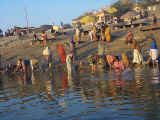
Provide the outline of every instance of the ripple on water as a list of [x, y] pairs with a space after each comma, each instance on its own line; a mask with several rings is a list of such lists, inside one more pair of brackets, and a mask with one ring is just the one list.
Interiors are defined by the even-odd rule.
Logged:
[[150, 70], [146, 69], [139, 69], [134, 72], [132, 80], [124, 75], [126, 74], [121, 75], [117, 74], [115, 75], [107, 73], [100, 74], [98, 73], [95, 74], [85, 73], [71, 77], [66, 76], [66, 73], [60, 73], [54, 76], [49, 77], [41, 76], [42, 75], [37, 76], [36, 81], [39, 81], [33, 84], [29, 82], [25, 84], [20, 83], [24, 82], [17, 79], [11, 80], [5, 78], [2, 82], [0, 86], [0, 115], [3, 120], [18, 120], [20, 119], [27, 120], [31, 119], [36, 120], [52, 120], [50, 119], [62, 120], [66, 119], [67, 120], [107, 120], [105, 119], [114, 120], [147, 120], [159, 120], [160, 118], [159, 111], [160, 113], [160, 86], [155, 81], [159, 82], [159, 78], [160, 74], [159, 71]]

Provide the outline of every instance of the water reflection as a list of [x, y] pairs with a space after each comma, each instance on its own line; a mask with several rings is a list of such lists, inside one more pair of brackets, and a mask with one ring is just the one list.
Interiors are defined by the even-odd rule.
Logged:
[[100, 73], [91, 74], [87, 72], [73, 74], [72, 76], [67, 74], [67, 71], [56, 72], [50, 70], [40, 73], [26, 74], [22, 74], [14, 75], [11, 77], [3, 75], [0, 78], [0, 115], [3, 120], [7, 120], [11, 119], [15, 120], [22, 119], [26, 120], [31, 119], [37, 120], [42, 119], [49, 120], [53, 118], [57, 120], [68, 119], [81, 119], [92, 120], [96, 119], [99, 120], [103, 119], [116, 120], [114, 119], [123, 120], [137, 119], [144, 120], [159, 120], [160, 116], [159, 113], [160, 111], [159, 107], [160, 103], [160, 92], [159, 77], [160, 75], [158, 70], [145, 69], [138, 68], [138, 69], [126, 71], [121, 74], [105, 73], [98, 74]]

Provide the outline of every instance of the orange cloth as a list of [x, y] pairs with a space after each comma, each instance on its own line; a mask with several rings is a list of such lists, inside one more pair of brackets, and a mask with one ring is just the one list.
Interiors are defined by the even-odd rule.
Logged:
[[64, 63], [66, 62], [66, 54], [64, 49], [62, 45], [58, 45], [57, 47], [59, 50], [61, 57], [61, 62]]
[[106, 59], [110, 67], [111, 66], [112, 66], [114, 62], [115, 58], [116, 59], [114, 56], [108, 55], [107, 55]]
[[108, 26], [105, 30], [106, 43], [107, 41], [109, 43], [111, 40], [111, 30]]
[[68, 77], [66, 73], [63, 73], [62, 79], [63, 81], [62, 82], [62, 86], [63, 88], [67, 88], [68, 82], [68, 78], [67, 80]]
[[129, 61], [128, 56], [124, 53], [120, 56], [122, 56], [122, 60], [125, 67], [128, 68], [129, 66]]
[[96, 27], [93, 27], [93, 38], [95, 42], [97, 39], [96, 31]]

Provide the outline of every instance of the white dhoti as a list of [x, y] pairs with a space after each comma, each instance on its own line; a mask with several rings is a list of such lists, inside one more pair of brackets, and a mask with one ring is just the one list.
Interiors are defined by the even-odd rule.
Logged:
[[158, 56], [158, 49], [150, 49], [150, 55], [152, 59], [153, 60], [157, 60]]
[[68, 54], [70, 55], [67, 55], [66, 59], [67, 69], [69, 76], [72, 72], [72, 54]]
[[140, 52], [136, 49], [134, 49], [133, 56], [134, 56], [133, 61], [133, 63], [142, 64], [143, 64], [143, 57]]

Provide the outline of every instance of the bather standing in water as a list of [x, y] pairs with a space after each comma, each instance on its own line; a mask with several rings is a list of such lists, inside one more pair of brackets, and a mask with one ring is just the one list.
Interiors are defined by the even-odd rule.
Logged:
[[66, 58], [66, 62], [67, 66], [68, 76], [72, 75], [72, 72], [73, 68], [72, 70], [73, 66], [73, 55], [72, 54], [68, 54]]
[[[156, 40], [152, 39], [150, 53], [150, 55], [152, 59], [153, 68], [156, 68], [157, 66], [158, 69], [158, 59], [157, 61], [158, 57], [158, 48], [157, 47]], [[156, 66], [156, 67], [155, 67], [155, 66]]]
[[124, 53], [121, 55], [123, 64], [125, 68], [128, 68], [129, 66], [129, 60], [128, 56]]
[[30, 60], [26, 59], [18, 59], [16, 67], [16, 71], [20, 72], [21, 73], [19, 77], [21, 77], [23, 81], [20, 82], [24, 82], [23, 83], [25, 86], [31, 79], [32, 70], [31, 69]]
[[89, 57], [88, 55], [89, 65], [90, 63], [92, 73], [95, 73], [96, 71], [96, 63], [97, 65], [96, 57], [94, 55], [90, 55]]
[[136, 45], [133, 51], [133, 64], [139, 64], [139, 65], [143, 64], [144, 60], [143, 62], [143, 57], [141, 53], [140, 52], [139, 47], [140, 46]]
[[73, 36], [70, 41], [70, 52], [73, 56], [73, 62], [75, 62], [76, 58], [76, 49], [75, 42], [73, 40]]
[[47, 67], [51, 67], [52, 65], [53, 60], [52, 56], [52, 52], [50, 48], [49, 47], [45, 47], [45, 49], [43, 51], [43, 55], [45, 62], [46, 65], [47, 63]]
[[58, 45], [57, 46], [57, 47], [59, 51], [61, 59], [61, 63], [66, 63], [66, 53], [62, 45], [60, 44]]

